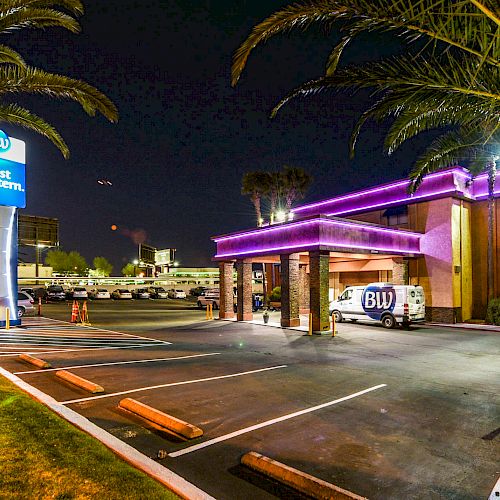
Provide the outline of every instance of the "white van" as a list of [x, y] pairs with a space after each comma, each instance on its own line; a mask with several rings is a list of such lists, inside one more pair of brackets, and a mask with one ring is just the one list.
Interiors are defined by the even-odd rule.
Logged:
[[404, 285], [394, 285], [390, 283], [372, 283], [365, 286], [354, 286], [346, 288], [338, 298], [330, 303], [330, 315], [334, 314], [336, 322], [340, 322], [344, 319], [370, 321], [380, 321], [385, 328], [393, 328], [399, 324], [406, 326], [412, 323], [425, 321], [425, 298], [422, 286]]

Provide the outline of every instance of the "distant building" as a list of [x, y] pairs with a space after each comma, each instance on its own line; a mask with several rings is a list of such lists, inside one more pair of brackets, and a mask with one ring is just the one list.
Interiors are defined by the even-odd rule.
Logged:
[[[37, 275], [37, 265], [34, 263], [19, 263], [18, 266], [18, 279], [26, 279], [33, 278], [34, 283]], [[51, 278], [53, 273], [53, 267], [38, 265], [38, 276], [41, 278]], [[25, 281], [24, 284], [28, 284]]]
[[197, 268], [185, 267], [172, 267], [166, 272], [160, 273], [157, 277], [157, 281], [168, 281], [184, 288], [200, 286], [215, 287], [219, 287], [219, 271], [218, 267]]

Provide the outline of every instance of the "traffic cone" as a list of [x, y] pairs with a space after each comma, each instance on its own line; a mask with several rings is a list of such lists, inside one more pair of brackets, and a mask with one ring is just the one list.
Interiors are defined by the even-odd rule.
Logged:
[[73, 301], [71, 317], [71, 323], [77, 323], [79, 319], [79, 315], [80, 311], [79, 310], [79, 306], [77, 301]]
[[82, 309], [80, 319], [80, 323], [83, 325], [90, 325], [88, 316], [87, 301], [84, 301], [82, 307]]

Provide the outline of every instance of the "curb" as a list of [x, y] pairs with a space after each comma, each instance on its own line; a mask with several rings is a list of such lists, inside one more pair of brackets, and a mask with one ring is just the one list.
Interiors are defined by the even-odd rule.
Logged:
[[350, 500], [367, 500], [366, 497], [362, 497], [349, 491], [317, 478], [302, 471], [298, 470], [253, 451], [243, 455], [240, 462], [244, 465], [284, 484], [315, 499]]
[[31, 356], [27, 354], [22, 354], [20, 355], [19, 355], [18, 359], [26, 362], [38, 367], [42, 369], [51, 368], [51, 364], [41, 359]]
[[473, 323], [451, 324], [430, 322], [426, 322], [425, 325], [428, 326], [440, 327], [449, 328], [457, 330], [468, 330], [481, 331], [486, 333], [490, 332], [495, 333], [500, 333], [500, 327], [493, 325], [477, 325]]
[[125, 398], [119, 402], [119, 407], [127, 410], [137, 415], [158, 425], [183, 436], [189, 439], [192, 439], [203, 435], [203, 431], [197, 427], [142, 403], [131, 398]]
[[98, 440], [119, 457], [128, 463], [164, 485], [171, 491], [187, 500], [217, 500], [172, 471], [146, 456], [131, 446], [112, 435], [91, 422], [83, 416], [59, 403], [55, 399], [32, 386], [0, 366], [0, 374], [36, 400], [70, 423]]
[[61, 371], [56, 371], [55, 375], [60, 378], [89, 392], [93, 393], [100, 393], [104, 392], [104, 388], [94, 383], [65, 370], [59, 370]]

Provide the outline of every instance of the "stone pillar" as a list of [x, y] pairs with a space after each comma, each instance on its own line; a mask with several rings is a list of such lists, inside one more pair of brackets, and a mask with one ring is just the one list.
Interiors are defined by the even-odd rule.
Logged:
[[252, 306], [253, 308], [252, 299], [252, 264], [251, 260], [236, 260], [237, 278], [237, 321], [250, 321], [253, 319]]
[[400, 257], [396, 257], [392, 259], [393, 263], [392, 278], [392, 283], [396, 285], [406, 285], [408, 280], [408, 261]]
[[310, 264], [310, 312], [312, 313], [313, 321], [312, 330], [314, 334], [320, 334], [330, 332], [329, 303], [328, 299], [329, 285], [329, 251], [315, 251], [309, 252]]
[[281, 326], [290, 327], [300, 326], [299, 307], [299, 253], [285, 255], [280, 255], [281, 261]]
[[310, 310], [309, 284], [309, 275], [307, 272], [307, 265], [303, 264], [299, 264], [299, 310], [300, 314], [308, 314]]
[[228, 319], [234, 317], [234, 306], [233, 299], [234, 295], [233, 288], [234, 283], [233, 278], [233, 262], [219, 262], [219, 284], [220, 294], [219, 315], [219, 319]]

